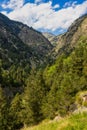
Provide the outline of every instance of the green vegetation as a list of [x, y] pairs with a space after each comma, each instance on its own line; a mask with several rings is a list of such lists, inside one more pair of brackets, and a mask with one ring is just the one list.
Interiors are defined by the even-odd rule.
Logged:
[[[86, 72], [87, 66], [87, 45], [86, 38], [81, 38], [78, 44], [78, 45], [70, 55], [67, 55], [63, 54], [57, 59], [53, 65], [48, 66], [43, 70], [37, 70], [39, 71], [32, 70], [29, 74], [26, 70], [21, 67], [11, 66], [8, 70], [4, 68], [2, 60], [0, 63], [0, 79], [1, 95], [0, 99], [4, 101], [1, 102], [1, 114], [0, 123], [2, 130], [6, 129], [9, 130], [15, 130], [23, 127], [24, 126], [30, 126], [38, 124], [40, 122], [45, 119], [54, 119], [56, 115], [60, 115], [62, 117], [66, 116], [66, 115], [71, 113], [78, 107], [75, 100], [79, 100], [79, 96], [75, 96], [81, 91], [83, 91], [83, 92], [87, 90], [87, 70]], [[72, 125], [68, 125], [66, 130], [73, 127]], [[52, 128], [56, 129], [56, 127], [53, 122], [53, 125], [48, 127], [54, 127]], [[71, 122], [74, 118], [70, 118]], [[86, 105], [86, 101], [84, 105], [85, 107]]]
[[63, 119], [62, 119], [59, 121], [49, 121], [43, 122], [36, 126], [22, 129], [23, 130], [86, 130], [87, 128], [87, 113], [83, 113], [81, 114], [76, 114], [69, 117], [67, 117]]
[[[30, 129], [51, 130], [57, 130], [55, 129], [64, 130], [77, 130], [81, 130], [87, 128], [86, 121], [87, 123], [87, 115], [86, 113], [74, 115], [67, 117], [67, 115], [71, 115], [76, 109], [77, 111], [78, 106], [83, 107], [87, 107], [87, 98], [84, 102], [83, 96], [87, 94], [87, 36], [83, 35], [79, 36], [79, 37], [75, 44], [74, 48], [70, 48], [70, 46], [60, 49], [61, 53], [54, 58], [53, 54], [53, 59], [49, 58], [51, 56], [48, 55], [49, 49], [53, 49], [50, 45], [46, 46], [42, 42], [42, 37], [38, 42], [37, 47], [35, 47], [36, 41], [33, 46], [26, 45], [29, 39], [26, 40], [26, 44], [22, 41], [17, 37], [20, 36], [13, 35], [12, 30], [8, 31], [8, 25], [6, 25], [7, 33], [8, 38], [6, 43], [5, 35], [1, 35], [4, 33], [2, 29], [0, 35], [0, 130], [18, 130], [26, 126]], [[60, 122], [54, 122], [56, 121], [41, 123], [37, 128], [36, 125], [37, 125], [44, 120], [52, 120], [58, 115], [62, 118]], [[21, 23], [17, 24], [15, 29], [16, 29], [18, 25], [18, 32], [20, 31], [19, 26], [23, 26]], [[37, 31], [35, 34], [41, 35]], [[21, 39], [24, 33], [24, 31], [21, 35]], [[31, 28], [31, 32], [35, 32]], [[39, 47], [39, 50], [35, 49]], [[4, 24], [4, 20], [2, 23]], [[16, 30], [14, 30], [14, 34], [15, 32]], [[73, 34], [74, 36], [74, 29]], [[33, 127], [35, 125], [34, 129]], [[12, 26], [13, 28], [13, 23]], [[25, 31], [26, 31], [26, 26]], [[43, 52], [42, 50], [43, 47]]]

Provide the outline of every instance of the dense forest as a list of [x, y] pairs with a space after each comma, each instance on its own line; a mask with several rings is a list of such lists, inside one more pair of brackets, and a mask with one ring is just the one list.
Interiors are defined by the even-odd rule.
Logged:
[[[56, 36], [56, 38], [52, 39], [52, 44], [42, 34], [27, 26], [19, 22], [12, 21], [5, 16], [0, 13], [0, 130], [18, 130], [24, 127], [32, 126], [36, 125], [42, 121], [46, 119], [53, 120], [57, 116], [64, 117], [74, 112], [78, 107], [82, 106], [87, 107], [87, 101], [83, 101], [81, 97], [80, 98], [80, 93], [85, 93], [87, 96], [87, 15], [83, 16], [75, 21], [70, 27], [66, 33], [60, 36]], [[54, 42], [56, 42], [54, 46], [53, 44]]]
[[[24, 126], [29, 126], [34, 125], [38, 123], [42, 120], [48, 118], [53, 119], [56, 115], [60, 114], [62, 116], [66, 116], [64, 115], [69, 114], [75, 110], [77, 106], [75, 103], [77, 93], [81, 91], [86, 91], [87, 89], [87, 37], [80, 37], [78, 44], [74, 50], [69, 54], [62, 53], [62, 55], [58, 57], [56, 61], [42, 69], [41, 68], [37, 70], [33, 69], [31, 71], [28, 69], [24, 68], [20, 66], [11, 65], [7, 70], [2, 60], [0, 60], [0, 128], [3, 130], [15, 130], [23, 127]], [[84, 105], [87, 106], [87, 104]]]

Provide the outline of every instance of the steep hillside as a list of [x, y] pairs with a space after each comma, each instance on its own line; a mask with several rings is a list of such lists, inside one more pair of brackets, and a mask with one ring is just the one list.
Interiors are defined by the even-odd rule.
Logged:
[[17, 63], [21, 64], [23, 63], [25, 67], [26, 62], [27, 63], [32, 67], [35, 67], [42, 64], [46, 62], [47, 56], [48, 54], [52, 49], [53, 48], [49, 41], [39, 32], [35, 31], [33, 28], [29, 28], [27, 25], [21, 24], [23, 23], [13, 21], [9, 19], [5, 16], [1, 14], [0, 15], [0, 58], [8, 62], [9, 60], [9, 64], [13, 63], [17, 64]]
[[50, 33], [49, 33], [46, 32], [42, 33], [51, 43], [54, 47], [56, 43], [56, 36]]
[[74, 46], [75, 48], [78, 43], [78, 40], [82, 37], [83, 37], [87, 36], [87, 14], [79, 18], [74, 22], [72, 24], [69, 28], [67, 32], [66, 33], [56, 37], [56, 41], [55, 42], [57, 43], [56, 48], [55, 46], [53, 53], [54, 51], [54, 55], [57, 55], [63, 53], [61, 52], [66, 52], [67, 53], [71, 52], [72, 49], [73, 51]]
[[[57, 36], [54, 35], [49, 33], [42, 33], [50, 42], [53, 46], [57, 46], [60, 42], [62, 43], [62, 38], [63, 34], [61, 34]], [[62, 46], [62, 44], [60, 45]]]
[[[68, 30], [68, 32], [64, 34], [57, 37], [58, 42], [57, 46], [53, 49], [53, 47], [45, 37], [40, 33], [32, 29], [21, 23], [9, 20], [8, 18], [1, 14], [0, 15], [0, 130], [20, 130], [21, 128], [28, 127], [35, 125], [46, 119], [53, 120], [56, 116], [64, 119], [67, 115], [71, 115], [72, 113], [77, 111], [79, 106], [87, 109], [87, 15], [80, 18], [75, 21]], [[65, 126], [63, 124], [63, 129], [70, 130], [76, 128], [80, 128], [80, 130], [87, 128], [86, 121], [87, 115], [77, 115], [71, 118], [67, 121]], [[55, 127], [62, 129], [62, 126], [57, 125], [53, 124], [46, 127], [40, 126], [41, 130], [45, 128], [48, 130]], [[52, 55], [54, 59], [50, 61]], [[79, 120], [78, 116], [83, 118]], [[39, 130], [39, 127], [35, 128]], [[44, 67], [40, 65], [45, 65]], [[78, 122], [83, 121], [80, 123]], [[37, 68], [39, 69], [34, 69]]]

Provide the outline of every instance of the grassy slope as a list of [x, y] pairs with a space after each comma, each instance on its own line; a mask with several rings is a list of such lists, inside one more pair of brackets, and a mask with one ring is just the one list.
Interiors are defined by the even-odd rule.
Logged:
[[43, 122], [40, 124], [36, 126], [22, 129], [23, 130], [87, 130], [87, 113], [79, 113], [81, 114], [76, 114], [69, 117], [67, 117], [63, 119], [60, 119], [62, 120], [58, 122], [56, 121], [51, 121], [47, 123], [48, 122]]

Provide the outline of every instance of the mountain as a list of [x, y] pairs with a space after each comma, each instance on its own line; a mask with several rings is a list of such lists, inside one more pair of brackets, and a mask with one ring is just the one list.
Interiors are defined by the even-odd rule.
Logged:
[[58, 55], [62, 53], [62, 52], [66, 52], [67, 53], [71, 52], [71, 50], [75, 49], [73, 48], [77, 46], [78, 42], [81, 37], [87, 37], [87, 14], [83, 16], [74, 21], [67, 31], [67, 32], [61, 35], [55, 37], [56, 41], [55, 39], [56, 45], [54, 49], [53, 48], [53, 53], [54, 55]]
[[48, 39], [53, 46], [55, 46], [56, 40], [56, 36], [55, 35], [51, 33], [43, 32], [42, 34]]
[[17, 65], [18, 64], [24, 66], [27, 64], [31, 67], [29, 68], [35, 68], [41, 66], [39, 65], [44, 65], [50, 60], [52, 56], [55, 57], [63, 52], [69, 53], [76, 45], [76, 44], [78, 40], [81, 36], [86, 36], [87, 34], [86, 26], [87, 20], [87, 15], [85, 15], [76, 20], [69, 28], [67, 32], [58, 36], [54, 36], [53, 34], [47, 33], [43, 33], [43, 34], [35, 30], [31, 27], [29, 27], [26, 25], [25, 25], [22, 23], [11, 20], [2, 14], [0, 12], [0, 60], [1, 58], [4, 62], [5, 66], [7, 66], [7, 67], [13, 64]]
[[26, 63], [29, 64], [30, 67], [36, 67], [41, 64], [46, 63], [46, 60], [48, 56], [48, 54], [52, 49], [53, 47], [47, 39], [39, 32], [30, 27], [19, 22], [13, 21], [8, 18], [7, 17], [0, 13], [0, 59], [5, 60], [3, 61], [8, 62], [5, 64], [9, 64], [6, 66], [9, 66], [11, 64], [17, 64], [17, 63], [21, 65], [21, 63], [24, 67]]
[[44, 32], [46, 33], [42, 33], [50, 42], [54, 47], [58, 45], [56, 44], [59, 44], [60, 40], [61, 42], [62, 36], [64, 34], [61, 34], [57, 36], [54, 35], [50, 33]]
[[[67, 32], [61, 35], [55, 37], [51, 35], [46, 34], [49, 38], [54, 37], [55, 41], [55, 45], [53, 45], [39, 32], [19, 22], [13, 21], [9, 19], [5, 15], [0, 14], [0, 130], [20, 130], [21, 128], [32, 127], [32, 125], [36, 125], [45, 119], [45, 125], [50, 118], [52, 123], [52, 119], [60, 119], [68, 116], [72, 114], [78, 109], [78, 107], [82, 108], [87, 110], [87, 15], [85, 15], [76, 20], [69, 28]], [[83, 124], [79, 126], [79, 121], [75, 127], [70, 123], [71, 127], [66, 126], [66, 129], [70, 128], [72, 129], [77, 128], [77, 125], [83, 129]], [[71, 118], [77, 120], [77, 114], [75, 118]], [[67, 122], [71, 123], [72, 122], [70, 117], [70, 121]], [[50, 128], [48, 125], [47, 129]], [[85, 121], [84, 125], [87, 123]]]

